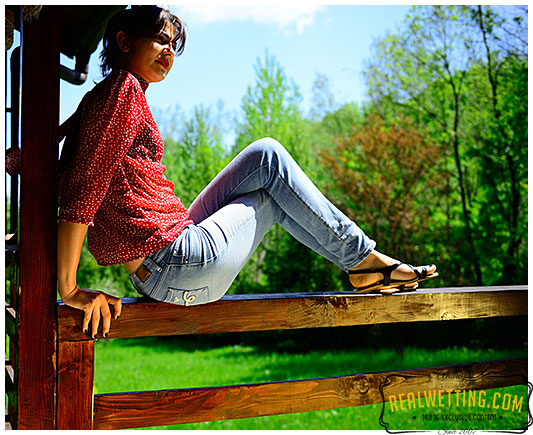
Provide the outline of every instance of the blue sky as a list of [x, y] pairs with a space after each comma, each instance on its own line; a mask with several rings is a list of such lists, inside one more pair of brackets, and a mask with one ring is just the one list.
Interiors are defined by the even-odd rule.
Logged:
[[[195, 105], [215, 106], [218, 100], [223, 101], [225, 110], [236, 113], [248, 86], [255, 82], [254, 66], [258, 58], [264, 59], [266, 50], [275, 57], [284, 69], [286, 76], [297, 84], [303, 97], [303, 109], [307, 112], [310, 106], [312, 85], [318, 72], [328, 77], [333, 92], [338, 102], [356, 101], [361, 102], [365, 97], [365, 88], [362, 76], [364, 61], [368, 56], [372, 41], [397, 27], [411, 7], [406, 5], [390, 6], [321, 6], [310, 3], [295, 4], [286, 1], [285, 5], [273, 4], [265, 6], [236, 6], [198, 3], [182, 6], [170, 5], [170, 9], [186, 23], [188, 33], [185, 51], [174, 63], [174, 68], [163, 82], [151, 84], [147, 92], [147, 99], [150, 107], [164, 110], [177, 104], [185, 114], [190, 114]], [[76, 108], [83, 95], [94, 86], [94, 81], [101, 81], [97, 53], [91, 57], [89, 78], [83, 86], [75, 86], [61, 81], [61, 121], [65, 120]], [[69, 66], [74, 63], [62, 55], [62, 63]]]

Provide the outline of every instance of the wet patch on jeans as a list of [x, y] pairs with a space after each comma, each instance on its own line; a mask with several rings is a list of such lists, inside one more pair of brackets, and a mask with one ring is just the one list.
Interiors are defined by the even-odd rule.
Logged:
[[180, 305], [189, 306], [203, 304], [210, 302], [209, 297], [209, 289], [207, 286], [198, 289], [188, 290], [176, 289], [172, 288], [168, 288], [167, 294], [164, 300], [166, 302]]

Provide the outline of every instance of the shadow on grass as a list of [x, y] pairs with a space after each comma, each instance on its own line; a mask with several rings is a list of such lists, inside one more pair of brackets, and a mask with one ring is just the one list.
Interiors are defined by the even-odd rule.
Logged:
[[482, 319], [447, 322], [432, 322], [298, 330], [169, 337], [159, 337], [114, 341], [113, 346], [128, 346], [133, 343], [149, 347], [155, 352], [186, 352], [222, 350], [215, 358], [228, 367], [239, 367], [248, 357], [255, 356], [252, 374], [239, 373], [238, 383], [265, 382], [336, 376], [473, 362], [483, 360], [527, 357], [527, 318], [518, 317], [501, 319]]

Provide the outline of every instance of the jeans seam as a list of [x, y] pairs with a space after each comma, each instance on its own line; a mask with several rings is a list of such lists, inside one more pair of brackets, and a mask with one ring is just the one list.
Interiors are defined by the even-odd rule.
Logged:
[[[244, 178], [231, 192], [235, 191], [239, 187], [249, 178], [258, 171], [263, 168], [269, 168], [276, 173], [276, 175], [280, 180], [299, 202], [302, 206], [306, 208], [309, 212], [317, 218], [319, 222], [327, 228], [329, 234], [334, 236], [337, 239], [347, 248], [354, 254], [356, 254], [358, 259], [361, 255], [357, 251], [347, 244], [345, 240], [340, 239], [326, 223], [322, 218], [314, 213], [312, 208], [307, 205], [296, 193], [289, 184], [287, 184], [276, 167], [275, 167], [270, 164], [262, 164]], [[265, 189], [272, 199], [276, 202], [275, 198]], [[285, 212], [282, 208], [282, 211], [285, 215]]]

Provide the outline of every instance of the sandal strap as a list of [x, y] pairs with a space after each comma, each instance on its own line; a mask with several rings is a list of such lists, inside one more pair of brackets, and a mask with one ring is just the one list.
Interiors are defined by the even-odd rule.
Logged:
[[422, 266], [421, 268], [422, 270], [420, 273], [414, 266], [410, 265], [412, 264], [404, 263], [411, 268], [416, 275], [418, 280], [425, 279], [428, 275], [428, 271], [426, 266]]
[[402, 263], [400, 262], [392, 265], [379, 268], [375, 268], [355, 270], [349, 270], [348, 273], [353, 275], [354, 274], [365, 274], [378, 273], [382, 274], [384, 278], [383, 285], [390, 285], [392, 272], [398, 268]]

